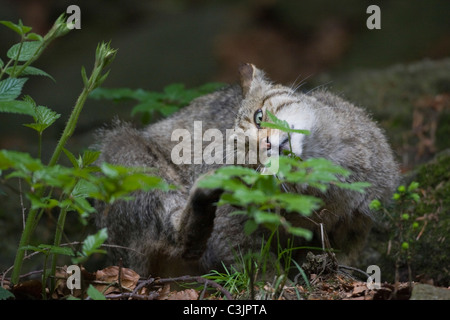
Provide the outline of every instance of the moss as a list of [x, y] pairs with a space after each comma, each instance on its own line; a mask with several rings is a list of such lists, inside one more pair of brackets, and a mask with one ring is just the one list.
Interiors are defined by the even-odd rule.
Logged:
[[414, 258], [416, 272], [422, 273], [436, 281], [440, 284], [448, 286], [450, 283], [450, 243], [449, 239], [450, 233], [450, 149], [438, 154], [435, 159], [417, 169], [414, 179], [420, 182], [421, 187], [423, 194], [421, 203], [416, 208], [417, 215], [425, 217], [424, 223], [426, 223], [423, 234], [417, 242], [415, 250], [417, 255]]
[[[450, 152], [450, 148], [436, 155], [434, 159], [420, 166], [413, 172], [404, 177], [404, 185], [409, 185], [411, 181], [418, 181], [420, 186], [418, 190], [421, 197], [419, 202], [413, 209], [414, 220], [410, 221], [409, 226], [414, 222], [418, 222], [419, 225], [409, 243], [411, 260], [412, 280], [417, 281], [421, 279], [432, 279], [436, 285], [450, 286]], [[382, 269], [382, 281], [394, 282], [395, 277], [395, 260], [399, 249], [393, 244], [399, 235], [398, 226], [385, 216], [381, 216], [381, 220], [371, 232], [367, 246], [361, 258], [359, 267], [363, 269], [371, 264], [376, 264]], [[400, 281], [408, 281], [408, 268], [404, 260], [399, 267]], [[394, 206], [388, 210], [391, 215], [401, 213], [398, 207]], [[388, 252], [389, 239], [393, 239], [391, 251]]]

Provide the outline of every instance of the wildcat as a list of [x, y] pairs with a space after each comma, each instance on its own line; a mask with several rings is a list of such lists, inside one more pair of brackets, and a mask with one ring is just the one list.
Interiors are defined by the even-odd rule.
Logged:
[[[171, 159], [171, 152], [179, 141], [172, 141], [171, 136], [175, 129], [184, 129], [194, 133], [194, 121], [202, 121], [203, 132], [213, 127], [223, 132], [227, 129], [259, 130], [261, 121], [267, 121], [267, 111], [288, 122], [291, 128], [309, 130], [310, 135], [296, 134], [291, 135], [292, 151], [303, 159], [322, 157], [328, 159], [352, 172], [346, 182], [366, 181], [372, 185], [362, 194], [332, 186], [324, 194], [312, 188], [296, 185], [287, 186], [291, 192], [315, 195], [323, 200], [324, 206], [307, 219], [297, 214], [285, 214], [286, 218], [294, 225], [310, 229], [315, 235], [310, 245], [319, 244], [324, 236], [319, 227], [323, 228], [331, 246], [340, 251], [339, 258], [343, 261], [354, 261], [363, 245], [373, 218], [368, 206], [371, 200], [376, 199], [385, 202], [389, 200], [398, 182], [399, 172], [392, 152], [383, 133], [363, 110], [324, 90], [318, 90], [305, 94], [297, 92], [292, 88], [272, 83], [261, 70], [250, 64], [240, 66], [240, 85], [233, 85], [196, 99], [189, 105], [170, 117], [140, 130], [134, 129], [130, 125], [116, 122], [113, 128], [100, 130], [97, 149], [103, 151], [99, 161], [122, 165], [155, 167], [162, 179], [181, 188], [167, 192], [159, 191], [137, 192], [132, 201], [118, 201], [110, 207], [97, 202], [97, 226], [108, 228], [110, 243], [127, 247], [133, 250], [113, 249], [114, 258], [122, 258], [125, 266], [131, 267], [143, 277], [150, 274], [159, 276], [183, 274], [200, 274], [233, 263], [236, 252], [250, 249], [259, 250], [262, 236], [268, 236], [262, 228], [249, 238], [243, 231], [245, 216], [229, 214], [237, 209], [228, 205], [216, 207], [222, 191], [197, 188], [197, 180], [224, 164], [187, 164], [175, 165]], [[269, 129], [266, 136], [257, 140], [258, 144], [265, 144], [269, 153], [278, 154], [288, 148], [286, 134]], [[287, 241], [288, 235], [280, 234], [282, 244]], [[295, 246], [304, 244], [302, 239], [296, 239]]]

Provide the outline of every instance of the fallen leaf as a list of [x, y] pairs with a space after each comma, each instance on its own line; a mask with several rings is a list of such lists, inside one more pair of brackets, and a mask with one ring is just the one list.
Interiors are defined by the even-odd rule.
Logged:
[[[100, 270], [98, 270], [95, 275], [97, 281], [105, 282], [105, 284], [95, 284], [95, 288], [99, 291], [104, 293], [105, 295], [114, 292], [121, 292], [120, 288], [117, 287], [119, 283], [119, 266], [111, 266]], [[122, 289], [127, 289], [127, 291], [132, 291], [136, 287], [137, 283], [140, 278], [139, 274], [132, 270], [127, 268], [121, 268], [120, 273], [121, 277], [120, 282]]]
[[15, 285], [11, 291], [18, 300], [25, 299], [39, 300], [42, 299], [42, 285], [41, 281], [37, 280], [28, 280]]
[[163, 285], [163, 287], [158, 290], [159, 295], [157, 299], [160, 300], [168, 300], [168, 297], [170, 293], [170, 285], [171, 284], [167, 283]]
[[199, 296], [198, 292], [196, 290], [192, 289], [186, 289], [186, 290], [175, 292], [171, 292], [168, 297], [167, 300], [198, 300]]
[[352, 296], [355, 297], [359, 296], [363, 296], [367, 288], [366, 284], [362, 283], [357, 283], [354, 288], [353, 291]]

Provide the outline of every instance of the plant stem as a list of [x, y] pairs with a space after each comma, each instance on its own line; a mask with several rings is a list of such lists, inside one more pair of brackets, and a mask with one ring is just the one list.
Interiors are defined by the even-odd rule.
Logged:
[[68, 121], [61, 137], [48, 165], [51, 166], [56, 164], [63, 149], [68, 139], [70, 138], [74, 131], [80, 114], [87, 98], [91, 91], [103, 82], [108, 73], [102, 75], [103, 70], [114, 58], [116, 51], [109, 48], [109, 44], [102, 44], [98, 46], [96, 53], [96, 61], [91, 76], [85, 85], [75, 105]]
[[[66, 218], [67, 214], [67, 209], [65, 208], [63, 209], [62, 209], [58, 218], [55, 234], [54, 244], [55, 248], [60, 246]], [[51, 269], [51, 273], [53, 276], [56, 272], [56, 264], [57, 256], [59, 256], [55, 253], [52, 257]], [[54, 277], [52, 278], [51, 291], [52, 291], [55, 286], [55, 279]]]
[[34, 228], [35, 222], [35, 218], [38, 210], [30, 210], [30, 211], [26, 220], [25, 227], [22, 233], [15, 259], [13, 273], [12, 271], [11, 282], [13, 285], [18, 283], [21, 268], [25, 253], [24, 247], [29, 244], [29, 241]]
[[15, 60], [11, 59], [10, 59], [6, 65], [2, 68], [0, 75], [0, 81], [3, 77], [3, 76], [8, 68], [9, 68], [10, 64]]
[[70, 138], [74, 131], [80, 114], [87, 98], [90, 92], [85, 86], [82, 92], [78, 98], [74, 108], [67, 123], [62, 135], [59, 141], [49, 162], [48, 166], [52, 166], [56, 164], [63, 149], [68, 139]]
[[13, 77], [15, 76], [15, 72], [19, 59], [22, 49], [24, 41], [24, 36], [22, 35], [20, 44], [18, 52], [16, 58], [14, 62], [14, 64], [11, 74], [12, 78]]
[[41, 159], [42, 147], [42, 131], [41, 131], [37, 134], [39, 134], [38, 147], [38, 159], [43, 160]]

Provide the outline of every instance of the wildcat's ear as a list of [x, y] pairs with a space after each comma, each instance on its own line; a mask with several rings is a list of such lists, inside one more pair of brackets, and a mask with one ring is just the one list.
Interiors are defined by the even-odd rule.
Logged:
[[248, 92], [256, 89], [263, 88], [271, 82], [266, 79], [265, 73], [261, 70], [256, 67], [253, 64], [247, 63], [240, 65], [239, 69], [241, 86], [243, 91], [244, 97], [248, 94]]
[[256, 67], [252, 64], [248, 63], [244, 63], [239, 66], [240, 82], [243, 91], [243, 95], [246, 96], [250, 89], [253, 80], [255, 75]]

